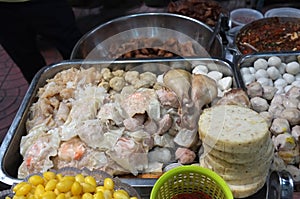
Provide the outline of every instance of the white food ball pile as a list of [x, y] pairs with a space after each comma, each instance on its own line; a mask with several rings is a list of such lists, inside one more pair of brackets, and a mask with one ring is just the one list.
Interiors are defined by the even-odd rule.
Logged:
[[269, 129], [272, 135], [272, 139], [275, 147], [275, 151], [276, 163], [272, 165], [272, 169], [279, 170], [284, 169], [290, 172], [293, 176], [294, 181], [300, 182], [300, 64], [299, 66], [300, 56], [298, 57], [298, 61], [291, 61], [285, 64], [279, 57], [273, 56], [267, 59], [259, 58], [249, 67], [245, 67], [240, 69], [244, 82], [247, 88], [247, 92], [250, 100], [251, 108], [264, 117], [269, 125]]
[[233, 78], [230, 76], [224, 76], [224, 74], [219, 71], [213, 70], [208, 70], [210, 69], [206, 66], [202, 64], [199, 64], [194, 67], [192, 71], [193, 74], [199, 74], [206, 75], [212, 79], [213, 79], [216, 81], [218, 88], [218, 97], [223, 97], [225, 92], [229, 91], [232, 87], [233, 83]]
[[240, 71], [245, 85], [249, 85], [251, 83], [255, 81], [259, 82], [262, 86], [274, 86], [277, 90], [277, 94], [286, 93], [291, 87], [291, 85], [300, 86], [300, 65], [298, 61], [292, 61], [288, 63], [284, 63], [278, 56], [272, 56], [267, 59], [262, 58], [258, 58], [253, 64], [253, 66], [240, 68]]

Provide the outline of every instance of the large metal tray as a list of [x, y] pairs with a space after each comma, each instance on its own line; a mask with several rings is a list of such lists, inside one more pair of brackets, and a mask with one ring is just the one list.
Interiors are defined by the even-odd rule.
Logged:
[[[279, 57], [282, 61], [283, 62], [288, 62], [295, 61], [299, 60], [300, 52], [300, 51], [295, 51], [293, 52], [279, 52], [275, 53], [273, 52], [259, 53], [255, 53], [246, 55], [238, 56], [237, 60], [236, 58], [236, 63], [234, 63], [236, 72], [236, 80], [238, 85], [245, 90], [246, 90], [246, 86], [242, 78], [242, 76], [240, 72], [240, 69], [244, 67], [251, 67], [256, 60], [260, 58], [267, 59], [273, 56], [275, 56]], [[296, 194], [300, 193], [300, 182], [294, 182], [294, 191], [298, 193]]]
[[[36, 96], [38, 89], [46, 84], [46, 80], [55, 76], [59, 72], [73, 67], [77, 68], [81, 67], [85, 68], [92, 67], [109, 67], [113, 69], [138, 70], [139, 71], [150, 71], [158, 73], [162, 73], [170, 68], [184, 68], [187, 70], [191, 70], [194, 65], [201, 64], [210, 64], [212, 70], [216, 70], [223, 73], [226, 76], [233, 76], [233, 87], [238, 87], [232, 63], [226, 60], [210, 58], [195, 58], [183, 59], [167, 59], [125, 60], [103, 61], [91, 61], [87, 62], [79, 61], [65, 61], [42, 68], [36, 75], [31, 83], [8, 132], [2, 143], [0, 151], [0, 160], [1, 164], [0, 175], [0, 181], [9, 185], [23, 181], [17, 178], [17, 171], [22, 161], [22, 157], [19, 152], [20, 148], [20, 141], [22, 136], [26, 135], [25, 123], [27, 119], [29, 108], [37, 99]], [[156, 181], [156, 179], [126, 178], [121, 178], [122, 181], [131, 185], [138, 190], [143, 198], [149, 197], [151, 189]]]

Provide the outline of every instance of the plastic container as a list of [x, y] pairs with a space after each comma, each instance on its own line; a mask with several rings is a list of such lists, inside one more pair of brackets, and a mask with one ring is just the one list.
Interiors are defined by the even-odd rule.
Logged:
[[276, 8], [268, 10], [264, 15], [265, 18], [272, 17], [293, 17], [300, 18], [300, 9], [293, 8], [289, 7], [283, 7], [281, 8]]
[[216, 173], [209, 169], [198, 166], [192, 165], [184, 166], [180, 166], [170, 170], [163, 174], [155, 183], [151, 192], [150, 199], [168, 199], [175, 198], [180, 194], [204, 193], [212, 198], [225, 199], [233, 199], [232, 193], [229, 187], [223, 179]]
[[253, 21], [260, 19], [264, 17], [262, 13], [260, 11], [248, 8], [239, 8], [232, 11], [231, 10], [230, 17], [231, 27], [240, 26], [246, 25], [247, 24]]

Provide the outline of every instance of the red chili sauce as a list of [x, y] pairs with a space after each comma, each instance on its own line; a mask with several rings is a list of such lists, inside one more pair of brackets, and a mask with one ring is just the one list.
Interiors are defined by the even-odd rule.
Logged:
[[204, 193], [200, 192], [195, 192], [193, 193], [186, 193], [178, 194], [172, 197], [171, 199], [212, 199], [212, 197]]
[[277, 20], [271, 21], [273, 22], [262, 24], [258, 23], [254, 23], [253, 26], [247, 28], [243, 30], [242, 28], [237, 38], [237, 44], [242, 54], [248, 54], [254, 52], [253, 49], [249, 48], [246, 44], [250, 45], [257, 49], [258, 52], [268, 52], [289, 51], [293, 51], [300, 50], [300, 23], [293, 21], [284, 21]]

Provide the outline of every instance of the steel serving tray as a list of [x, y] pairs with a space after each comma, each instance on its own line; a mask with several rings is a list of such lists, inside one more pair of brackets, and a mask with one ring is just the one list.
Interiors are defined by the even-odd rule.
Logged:
[[[275, 56], [279, 57], [282, 61], [283, 62], [287, 63], [293, 61], [300, 61], [300, 51], [292, 51], [290, 52], [279, 52], [275, 53], [273, 52], [259, 53], [255, 53], [246, 55], [238, 56], [236, 60], [236, 63], [233, 64], [235, 65], [234, 67], [236, 70], [236, 80], [238, 85], [240, 85], [240, 87], [246, 90], [246, 86], [242, 78], [242, 76], [240, 70], [243, 67], [248, 67], [253, 66], [254, 61], [260, 58], [267, 59], [273, 56]], [[300, 182], [294, 182], [294, 190], [295, 192], [299, 192], [300, 190]]]
[[236, 61], [234, 64], [234, 68], [236, 73], [237, 83], [240, 87], [245, 88], [245, 85], [241, 75], [240, 70], [243, 67], [248, 67], [253, 66], [254, 61], [260, 58], [267, 59], [273, 56], [277, 56], [278, 57], [285, 63], [298, 60], [298, 56], [300, 56], [300, 51], [295, 51], [293, 52], [281, 52], [273, 53], [275, 52], [258, 53], [254, 53], [246, 55], [237, 55]]
[[[1, 145], [0, 154], [1, 169], [0, 170], [0, 181], [9, 185], [23, 181], [17, 177], [18, 168], [22, 161], [22, 157], [19, 152], [20, 148], [20, 141], [22, 136], [26, 135], [25, 125], [30, 106], [37, 100], [36, 96], [38, 89], [46, 84], [46, 80], [55, 76], [59, 72], [73, 67], [77, 68], [81, 67], [85, 68], [92, 67], [98, 67], [102, 68], [107, 67], [114, 69], [136, 70], [141, 71], [149, 71], [162, 74], [165, 71], [171, 68], [184, 68], [187, 70], [191, 70], [195, 66], [199, 64], [209, 64], [210, 70], [216, 70], [223, 73], [226, 76], [233, 76], [233, 86], [234, 88], [238, 87], [236, 78], [232, 63], [224, 59], [215, 58], [209, 58], [167, 59], [157, 58], [159, 59], [131, 60], [96, 61], [65, 61], [42, 68], [35, 76], [27, 91], [27, 92], [11, 125]], [[150, 196], [151, 189], [156, 181], [156, 179], [132, 178], [121, 178], [121, 181], [126, 183], [132, 186], [138, 190], [142, 197], [146, 198]]]

